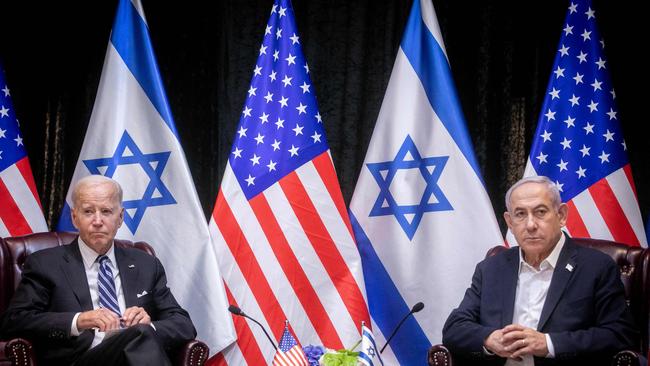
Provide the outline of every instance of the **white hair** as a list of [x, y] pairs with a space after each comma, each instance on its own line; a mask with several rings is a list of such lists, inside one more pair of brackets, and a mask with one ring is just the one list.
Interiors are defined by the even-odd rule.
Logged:
[[105, 184], [111, 184], [114, 188], [114, 192], [116, 196], [118, 202], [121, 207], [123, 196], [123, 192], [120, 184], [116, 181], [108, 177], [101, 175], [90, 175], [80, 179], [75, 185], [73, 189], [71, 197], [72, 199], [73, 208], [76, 207], [79, 195], [82, 188], [89, 186], [95, 186]]
[[505, 202], [507, 210], [510, 211], [511, 209], [511, 203], [510, 199], [513, 191], [517, 188], [527, 183], [535, 183], [544, 185], [547, 190], [551, 195], [552, 205], [557, 210], [560, 206], [562, 202], [560, 192], [558, 188], [555, 183], [551, 181], [548, 177], [544, 176], [529, 176], [521, 179], [512, 185], [507, 192], [505, 198]]

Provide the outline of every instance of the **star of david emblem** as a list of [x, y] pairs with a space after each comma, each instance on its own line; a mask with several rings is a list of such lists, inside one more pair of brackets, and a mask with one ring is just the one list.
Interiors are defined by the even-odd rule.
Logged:
[[[431, 212], [453, 210], [452, 206], [440, 188], [437, 183], [448, 160], [449, 156], [429, 157], [422, 158], [412, 138], [408, 134], [393, 161], [366, 164], [371, 173], [380, 188], [380, 192], [375, 203], [370, 212], [369, 216], [377, 216], [394, 215], [399, 224], [409, 239], [413, 239], [424, 213]], [[390, 189], [394, 179], [399, 170], [410, 170], [417, 169], [423, 178], [426, 185], [421, 198], [417, 204], [399, 204]]]
[[[123, 200], [123, 206], [125, 210], [124, 222], [131, 232], [135, 234], [147, 208], [156, 206], [176, 204], [176, 201], [161, 179], [161, 175], [164, 170], [170, 155], [172, 151], [167, 151], [155, 153], [144, 154], [136, 144], [126, 130], [124, 132], [112, 156], [103, 158], [83, 160], [83, 162], [91, 174], [96, 174], [103, 175], [107, 177], [113, 177], [118, 166], [138, 164], [147, 176], [149, 181], [144, 191], [142, 198], [133, 200]], [[103, 174], [101, 168], [106, 168]]]
[[366, 354], [372, 358], [372, 356], [373, 358], [375, 354], [375, 350], [374, 347], [370, 346], [367, 349], [367, 350]]

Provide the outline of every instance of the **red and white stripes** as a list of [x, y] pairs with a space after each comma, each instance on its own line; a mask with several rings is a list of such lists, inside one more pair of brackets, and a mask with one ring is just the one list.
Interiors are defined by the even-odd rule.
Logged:
[[647, 240], [645, 236], [642, 221], [630, 168], [628, 164], [593, 185], [573, 198], [568, 202], [569, 210], [567, 229], [572, 236], [579, 237], [589, 237], [610, 240], [635, 246], [647, 246]]
[[309, 366], [305, 359], [305, 357], [298, 345], [296, 345], [286, 352], [278, 351], [272, 363], [273, 366]]
[[[360, 333], [357, 326], [363, 320], [369, 323], [360, 258], [353, 239], [347, 214], [330, 155], [326, 152], [283, 178], [277, 183], [249, 201], [245, 197], [228, 164], [210, 223], [211, 233], [230, 300], [270, 329], [273, 338], [279, 339], [284, 329], [284, 322], [287, 318], [294, 328], [298, 341], [304, 344], [320, 344], [332, 348], [349, 347], [359, 339]], [[275, 352], [261, 330], [241, 319], [234, 318], [239, 341], [224, 351], [221, 363], [236, 365], [250, 365], [267, 364], [272, 361]]]
[[16, 236], [28, 234], [34, 232], [39, 232], [48, 231], [43, 214], [28, 158], [24, 157], [15, 164], [8, 167], [0, 173], [0, 215], [0, 236]]

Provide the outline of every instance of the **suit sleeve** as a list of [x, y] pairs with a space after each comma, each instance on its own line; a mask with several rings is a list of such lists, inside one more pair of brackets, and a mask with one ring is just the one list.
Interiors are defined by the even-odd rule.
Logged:
[[160, 261], [155, 257], [155, 283], [153, 287], [153, 300], [155, 303], [156, 314], [150, 314], [157, 333], [162, 341], [165, 348], [170, 349], [175, 348], [184, 344], [196, 338], [196, 331], [187, 311], [182, 308], [177, 302], [168, 286], [164, 269]]
[[578, 357], [588, 354], [593, 356], [595, 352], [610, 355], [624, 349], [635, 349], [638, 342], [638, 333], [635, 328], [631, 315], [625, 300], [624, 290], [616, 264], [611, 259], [598, 264], [602, 270], [596, 284], [594, 300], [594, 314], [595, 318], [594, 325], [589, 328], [571, 331], [555, 332], [548, 332], [555, 347], [556, 358], [561, 359]]
[[45, 256], [29, 255], [25, 262], [20, 282], [2, 320], [0, 332], [3, 338], [14, 337], [65, 339], [70, 337], [71, 324], [76, 312], [53, 312], [48, 310], [54, 281], [44, 269], [46, 264], [40, 262]]
[[473, 358], [480, 358], [491, 357], [484, 353], [483, 349], [484, 341], [496, 328], [482, 325], [480, 322], [481, 304], [481, 292], [483, 288], [483, 282], [482, 263], [478, 263], [473, 276], [471, 286], [466, 290], [465, 295], [459, 307], [453, 310], [447, 320], [443, 328], [443, 344], [450, 349], [452, 353], [464, 354]]

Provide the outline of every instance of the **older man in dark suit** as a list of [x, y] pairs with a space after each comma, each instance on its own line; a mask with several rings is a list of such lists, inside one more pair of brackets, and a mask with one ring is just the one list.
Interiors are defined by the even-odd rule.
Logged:
[[196, 332], [187, 312], [179, 306], [166, 284], [165, 272], [159, 260], [140, 250], [116, 248], [112, 242], [123, 221], [122, 191], [117, 181], [95, 174], [80, 180], [73, 190], [72, 220], [80, 236], [70, 244], [33, 253], [27, 257], [20, 284], [2, 320], [0, 332], [5, 337], [23, 336], [34, 342], [40, 365], [170, 365], [166, 353], [195, 338]]
[[471, 284], [458, 308], [452, 311], [443, 329], [443, 342], [457, 357], [471, 360], [468, 364], [523, 365], [609, 365], [614, 354], [619, 350], [636, 348], [638, 336], [625, 301], [623, 287], [617, 267], [610, 257], [598, 251], [578, 246], [561, 230], [567, 221], [568, 207], [561, 202], [559, 190], [547, 177], [527, 177], [512, 186], [506, 195], [507, 212], [503, 215], [519, 245], [483, 261], [477, 265]]

